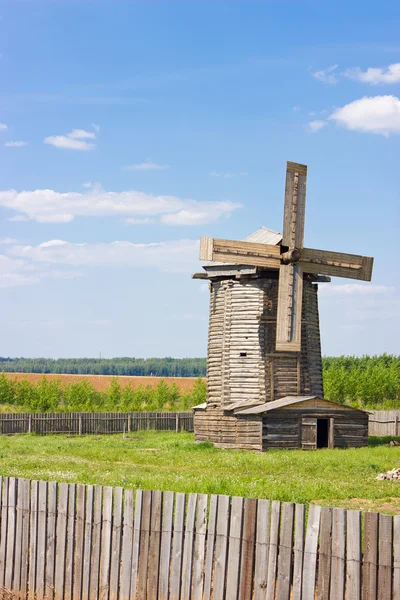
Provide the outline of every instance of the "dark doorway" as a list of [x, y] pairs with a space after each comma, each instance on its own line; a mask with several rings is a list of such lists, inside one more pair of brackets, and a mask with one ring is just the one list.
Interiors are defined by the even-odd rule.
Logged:
[[317, 420], [317, 448], [329, 448], [329, 419], [319, 418]]

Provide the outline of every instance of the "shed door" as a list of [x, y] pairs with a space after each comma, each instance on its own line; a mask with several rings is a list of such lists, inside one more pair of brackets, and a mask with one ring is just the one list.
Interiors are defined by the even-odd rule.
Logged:
[[317, 418], [303, 417], [301, 420], [301, 444], [303, 449], [316, 449], [317, 445]]

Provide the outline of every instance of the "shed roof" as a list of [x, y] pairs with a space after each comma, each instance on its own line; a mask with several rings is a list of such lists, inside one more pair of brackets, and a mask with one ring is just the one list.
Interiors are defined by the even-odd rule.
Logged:
[[254, 414], [252, 415], [260, 414], [292, 405], [302, 403], [308, 400], [319, 399], [346, 410], [356, 410], [360, 412], [364, 412], [357, 408], [349, 407], [321, 398], [318, 396], [287, 396], [282, 398], [256, 406], [242, 409], [240, 408], [234, 410], [235, 414]]

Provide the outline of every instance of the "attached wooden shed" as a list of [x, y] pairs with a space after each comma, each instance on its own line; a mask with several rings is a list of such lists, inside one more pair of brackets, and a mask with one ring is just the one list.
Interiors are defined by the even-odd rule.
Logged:
[[205, 404], [194, 408], [195, 432], [196, 441], [211, 441], [218, 447], [265, 451], [269, 449], [300, 449], [362, 447], [368, 444], [368, 414], [364, 411], [332, 402], [316, 396], [288, 396], [271, 402], [251, 406], [247, 403], [238, 403], [224, 407], [223, 415], [215, 415], [215, 420], [210, 421], [210, 414], [206, 419]]

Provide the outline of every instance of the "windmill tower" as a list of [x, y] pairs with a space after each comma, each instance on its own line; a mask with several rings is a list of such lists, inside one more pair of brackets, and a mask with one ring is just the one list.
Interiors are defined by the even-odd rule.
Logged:
[[198, 440], [210, 440], [222, 447], [237, 447], [238, 414], [251, 410], [260, 413], [259, 407], [283, 398], [323, 398], [322, 366], [318, 306], [318, 282], [329, 282], [331, 276], [371, 281], [373, 259], [368, 257], [304, 248], [304, 231], [307, 166], [295, 163], [287, 162], [283, 234], [263, 227], [242, 241], [200, 238], [200, 259], [207, 262], [203, 265], [204, 272], [193, 274], [194, 278], [210, 280], [210, 312], [207, 369], [207, 403], [195, 408], [195, 435]]

